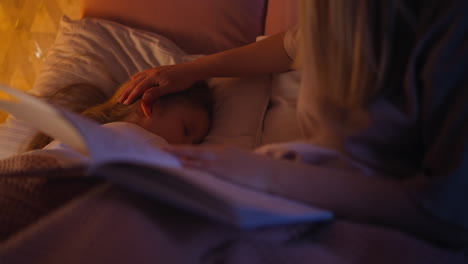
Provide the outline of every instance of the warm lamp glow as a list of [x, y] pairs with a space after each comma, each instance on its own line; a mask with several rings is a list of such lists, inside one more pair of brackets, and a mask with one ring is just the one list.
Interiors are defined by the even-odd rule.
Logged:
[[[80, 14], [80, 0], [0, 0], [0, 83], [4, 83], [14, 87], [25, 91], [31, 89], [33, 85], [38, 71], [46, 53], [48, 48], [53, 44], [62, 14], [65, 14], [74, 19], [78, 18]], [[0, 122], [4, 121], [6, 117], [6, 113], [0, 111]]]

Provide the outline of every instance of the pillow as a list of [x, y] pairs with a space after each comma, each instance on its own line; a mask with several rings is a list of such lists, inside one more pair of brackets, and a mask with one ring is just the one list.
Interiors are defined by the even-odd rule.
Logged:
[[263, 127], [263, 118], [265, 114], [270, 96], [271, 79], [269, 75], [245, 78], [215, 78], [209, 81], [215, 100], [214, 118], [211, 129], [203, 144], [207, 145], [216, 144], [226, 144], [235, 146], [250, 150], [260, 146]]
[[255, 37], [263, 34], [265, 13], [267, 0], [202, 0], [196, 1], [188, 0], [83, 0], [83, 17], [96, 17], [116, 21], [137, 28], [144, 29], [158, 33], [170, 39], [189, 54], [208, 54], [247, 44], [255, 41]]
[[284, 142], [302, 140], [304, 139], [300, 131], [297, 120], [296, 113], [297, 100], [301, 81], [301, 75], [299, 71], [289, 71], [291, 72], [280, 73], [272, 75], [271, 92], [271, 97], [266, 114], [264, 118], [263, 131], [260, 144], [263, 145]]
[[269, 0], [268, 3], [265, 26], [265, 35], [272, 35], [281, 32], [285, 31], [289, 28], [294, 26], [297, 24], [298, 12], [298, 0]]
[[73, 84], [82, 83], [92, 84], [111, 96], [118, 86], [128, 80], [130, 76], [140, 71], [154, 66], [180, 63], [193, 58], [188, 56], [171, 41], [157, 34], [141, 30], [137, 30], [111, 21], [87, 18], [74, 21], [66, 17], [62, 18], [55, 42], [48, 52], [44, 62], [37, 76], [35, 84], [31, 91], [34, 94], [41, 96], [49, 95], [62, 88]]
[[[64, 87], [75, 84], [85, 83], [92, 84], [109, 96], [123, 83], [135, 73], [154, 66], [179, 63], [194, 59], [199, 56], [188, 56], [172, 42], [157, 34], [141, 30], [133, 29], [117, 23], [99, 19], [88, 18], [76, 21], [63, 17], [57, 38], [53, 46], [49, 50], [31, 93], [40, 96], [47, 96]], [[269, 98], [269, 77], [259, 77], [251, 79], [214, 79], [210, 81], [214, 88], [214, 98], [217, 103], [215, 111], [216, 118], [209, 136], [208, 142], [215, 143], [221, 143], [225, 142], [246, 148], [253, 148], [259, 141], [263, 116]], [[29, 140], [32, 130], [27, 125], [11, 117], [7, 122], [0, 127], [0, 146], [5, 146], [0, 151], [0, 157], [5, 157], [16, 153], [22, 144]], [[1, 140], [8, 139], [8, 146]], [[244, 115], [241, 120], [238, 115]]]

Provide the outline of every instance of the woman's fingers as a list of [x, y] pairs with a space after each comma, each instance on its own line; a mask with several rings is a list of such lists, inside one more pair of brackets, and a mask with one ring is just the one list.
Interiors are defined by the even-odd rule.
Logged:
[[139, 78], [142, 74], [146, 72], [146, 70], [141, 72], [140, 72], [136, 74], [131, 77], [131, 80], [135, 80]]
[[126, 104], [131, 103], [131, 100], [129, 103], [127, 99], [133, 90], [135, 86], [139, 84], [143, 79], [144, 81], [145, 76], [144, 72], [141, 72], [137, 78], [136, 76], [134, 80], [132, 76], [132, 79], [122, 93], [119, 99], [120, 104], [121, 103], [125, 103]]
[[151, 104], [155, 101], [160, 97], [164, 95], [172, 92], [166, 82], [162, 81], [164, 82], [159, 83], [155, 86], [148, 89], [144, 92], [142, 99], [145, 104]]
[[[158, 82], [159, 81], [147, 76], [145, 78], [141, 80], [132, 88], [130, 93], [127, 98], [124, 102], [124, 104], [129, 104], [133, 102], [141, 96], [149, 89], [152, 87], [156, 87], [159, 86]], [[152, 99], [155, 100], [156, 98]]]
[[142, 103], [141, 101], [140, 106], [146, 118], [150, 118], [151, 117], [152, 109], [152, 105], [150, 104], [145, 104], [143, 101]]
[[[124, 104], [128, 104], [132, 103], [143, 94], [146, 90], [140, 87], [143, 84], [148, 84], [148, 87], [145, 89], [155, 86], [150, 83], [157, 83], [157, 81], [159, 70], [156, 68], [152, 68], [143, 71], [131, 77], [130, 81], [128, 85], [122, 93], [121, 98], [120, 96], [119, 102]], [[136, 90], [139, 86], [141, 90]]]
[[166, 66], [161, 66], [149, 69], [139, 73], [133, 76], [127, 88], [123, 92], [119, 100], [122, 104], [129, 104], [133, 102], [142, 95], [146, 95], [143, 99], [146, 104], [150, 104], [152, 103], [161, 96], [169, 93], [178, 92], [189, 88], [194, 82], [194, 78], [190, 78], [190, 74], [187, 74], [182, 71], [183, 67], [179, 65], [168, 65]]
[[[157, 100], [156, 99], [168, 92], [161, 91], [163, 92], [157, 92], [162, 89], [159, 87], [154, 87], [149, 89], [143, 94], [141, 103], [141, 107], [146, 117], [150, 117], [152, 110], [153, 103]], [[154, 95], [152, 94], [156, 94], [156, 96]]]
[[131, 91], [131, 88], [129, 88], [133, 86], [133, 84], [131, 83], [129, 83], [120, 96], [119, 100], [120, 101], [118, 102], [123, 104], [126, 100]]

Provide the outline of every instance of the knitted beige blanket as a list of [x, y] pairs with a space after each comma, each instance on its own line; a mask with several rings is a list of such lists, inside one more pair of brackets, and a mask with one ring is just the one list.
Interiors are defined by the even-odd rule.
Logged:
[[27, 226], [54, 209], [64, 204], [84, 191], [94, 185], [93, 180], [88, 179], [83, 177], [83, 167], [62, 168], [55, 157], [45, 154], [20, 154], [6, 159], [0, 160], [0, 241], [4, 240], [13, 234]]

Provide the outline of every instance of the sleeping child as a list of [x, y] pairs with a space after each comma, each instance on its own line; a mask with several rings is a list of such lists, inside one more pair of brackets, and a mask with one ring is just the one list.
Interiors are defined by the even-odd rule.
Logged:
[[[156, 101], [150, 110], [143, 108], [139, 100], [130, 105], [125, 105], [118, 102], [119, 97], [127, 84], [122, 85], [112, 97], [106, 101], [102, 102], [104, 97], [100, 94], [96, 94], [97, 88], [90, 86], [76, 85], [65, 88], [50, 97], [50, 102], [62, 105], [75, 112], [80, 113], [84, 116], [120, 133], [130, 133], [149, 143], [158, 146], [170, 144], [200, 144], [210, 129], [212, 110], [212, 98], [208, 85], [203, 81], [199, 81], [186, 91], [163, 96]], [[57, 141], [53, 140], [44, 134], [38, 134], [33, 138], [26, 150], [49, 149], [62, 149], [67, 147]]]

